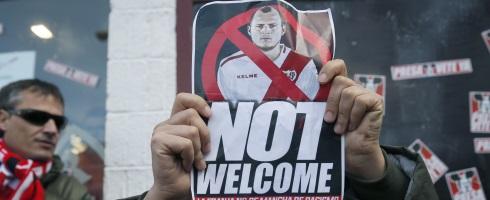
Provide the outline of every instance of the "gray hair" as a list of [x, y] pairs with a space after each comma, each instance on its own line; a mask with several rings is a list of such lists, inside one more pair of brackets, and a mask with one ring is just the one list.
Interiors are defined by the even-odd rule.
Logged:
[[36, 79], [24, 79], [26, 80], [21, 80], [10, 83], [0, 89], [0, 109], [14, 109], [22, 101], [21, 92], [25, 92], [24, 91], [45, 96], [52, 96], [64, 107], [64, 100], [62, 95], [57, 86], [48, 82]]

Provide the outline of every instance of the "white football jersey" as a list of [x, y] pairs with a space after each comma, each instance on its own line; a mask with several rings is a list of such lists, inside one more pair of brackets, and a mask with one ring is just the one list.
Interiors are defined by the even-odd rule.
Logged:
[[[288, 99], [287, 95], [283, 93], [272, 84], [272, 80], [246, 55], [241, 51], [239, 51], [221, 60], [218, 71], [217, 80], [219, 88], [225, 100], [234, 102], [239, 101], [255, 101], [260, 102], [263, 100]], [[275, 65], [270, 67], [279, 67], [288, 78], [296, 84], [310, 100], [314, 99], [319, 89], [319, 83], [317, 80], [317, 70], [313, 60], [305, 56], [299, 54], [282, 44], [280, 44], [281, 50], [280, 55], [273, 61]]]

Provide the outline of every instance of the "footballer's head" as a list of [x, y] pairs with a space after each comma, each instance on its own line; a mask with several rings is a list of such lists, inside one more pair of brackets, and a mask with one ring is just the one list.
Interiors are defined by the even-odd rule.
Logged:
[[277, 46], [280, 42], [281, 38], [285, 33], [285, 25], [283, 22], [281, 14], [274, 8], [270, 6], [265, 6], [258, 9], [253, 15], [250, 21], [248, 28], [248, 32], [252, 40], [256, 46], [265, 51], [271, 50]]

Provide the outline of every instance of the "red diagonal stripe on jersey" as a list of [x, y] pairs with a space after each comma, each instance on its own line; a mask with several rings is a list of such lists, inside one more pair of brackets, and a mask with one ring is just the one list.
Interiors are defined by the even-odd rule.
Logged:
[[240, 32], [235, 29], [226, 33], [229, 40], [234, 44], [248, 56], [272, 81], [271, 85], [272, 84], [283, 93], [285, 94], [294, 101], [305, 101], [309, 98], [298, 88], [294, 82], [293, 82], [287, 77], [284, 74], [275, 63], [271, 60], [261, 51], [245, 36]]
[[[216, 32], [207, 45], [203, 58], [213, 58], [211, 59], [203, 59], [202, 64], [202, 75], [203, 87], [209, 99], [220, 100], [224, 100], [218, 88], [215, 74], [211, 76], [205, 74], [204, 72], [211, 72], [215, 70], [217, 54], [222, 46], [225, 40], [229, 40], [240, 49], [248, 56], [270, 77], [272, 77], [272, 84], [277, 85], [281, 92], [285, 92], [291, 99], [297, 101], [302, 99], [307, 100], [307, 96], [276, 67], [263, 67], [261, 63], [266, 65], [275, 66], [275, 64], [267, 57], [246, 37], [237, 29], [248, 24], [251, 16], [257, 9], [250, 9], [245, 12], [231, 18], [221, 25]], [[301, 32], [306, 40], [320, 52], [324, 52], [320, 56], [321, 62], [325, 63], [332, 58], [332, 53], [328, 47], [327, 43], [322, 38], [312, 31], [298, 23], [294, 16], [286, 9], [281, 6], [273, 5], [273, 7], [277, 8], [291, 27], [297, 32]], [[330, 88], [330, 84], [322, 84], [314, 100], [325, 100], [328, 96]], [[239, 43], [244, 41], [244, 45]]]

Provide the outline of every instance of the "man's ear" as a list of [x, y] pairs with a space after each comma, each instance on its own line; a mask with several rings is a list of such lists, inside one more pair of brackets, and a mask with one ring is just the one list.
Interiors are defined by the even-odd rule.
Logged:
[[5, 110], [1, 109], [0, 110], [0, 130], [5, 130], [5, 126], [6, 122], [9, 117], [9, 115]]
[[250, 25], [251, 24], [247, 25], [247, 31], [249, 36], [251, 36], [251, 26]]

